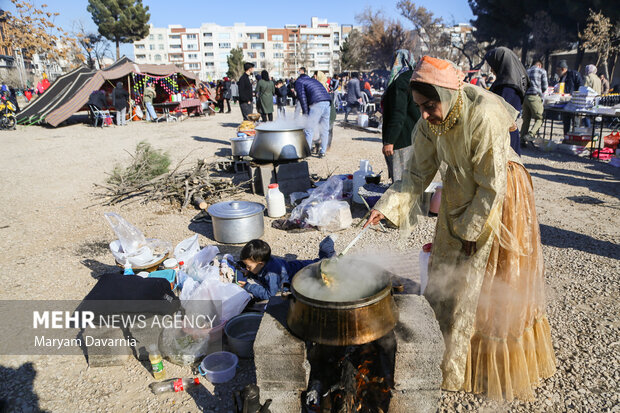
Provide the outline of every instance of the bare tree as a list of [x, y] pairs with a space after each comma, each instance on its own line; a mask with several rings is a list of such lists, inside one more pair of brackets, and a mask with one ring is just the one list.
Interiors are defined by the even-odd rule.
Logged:
[[366, 58], [372, 66], [388, 70], [391, 66], [393, 57], [396, 50], [401, 49], [411, 49], [413, 45], [412, 40], [411, 33], [403, 27], [399, 21], [387, 19], [381, 11], [374, 11], [369, 7], [363, 12], [356, 16], [356, 20], [362, 25], [362, 37], [363, 49], [366, 55]]
[[445, 36], [445, 23], [441, 18], [435, 17], [433, 13], [424, 7], [418, 6], [410, 0], [400, 0], [397, 4], [397, 8], [403, 16], [412, 23], [417, 38], [421, 44], [423, 53], [432, 51], [434, 56], [442, 58], [448, 58], [449, 52], [449, 41], [447, 42]]
[[86, 64], [92, 69], [103, 67], [103, 59], [106, 57], [112, 57], [111, 43], [104, 37], [100, 34], [87, 31], [82, 22], [80, 21], [74, 23], [74, 35], [78, 43], [84, 52], [86, 59]]
[[46, 72], [51, 65], [58, 65], [62, 62], [68, 62], [70, 67], [75, 67], [85, 60], [79, 49], [76, 39], [54, 24], [53, 19], [60, 14], [48, 11], [46, 4], [36, 7], [27, 1], [11, 0], [15, 9], [15, 13], [3, 12], [1, 17], [7, 20], [3, 29], [4, 33], [0, 41], [0, 46], [13, 50], [18, 61], [32, 58], [35, 54], [39, 56]]
[[597, 67], [601, 61], [605, 76], [609, 79], [608, 59], [610, 55], [620, 50], [619, 46], [614, 44], [614, 37], [617, 37], [617, 30], [612, 23], [610, 19], [606, 17], [600, 12], [595, 12], [590, 9], [587, 25], [583, 32], [579, 33], [580, 47], [582, 50], [591, 49], [595, 50], [597, 54]]

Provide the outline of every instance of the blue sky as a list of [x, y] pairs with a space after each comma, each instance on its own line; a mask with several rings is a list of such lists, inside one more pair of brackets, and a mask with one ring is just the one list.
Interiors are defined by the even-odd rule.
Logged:
[[[205, 22], [212, 22], [222, 25], [231, 25], [236, 22], [243, 22], [249, 25], [265, 25], [269, 27], [281, 27], [287, 24], [310, 24], [310, 17], [315, 16], [343, 24], [355, 23], [355, 16], [369, 6], [376, 10], [380, 8], [388, 17], [398, 17], [396, 6], [397, 0], [354, 1], [312, 0], [303, 1], [295, 0], [256, 1], [236, 0], [231, 1], [195, 0], [175, 1], [165, 0], [143, 0], [144, 4], [150, 7], [151, 23], [158, 27], [164, 27], [170, 24], [178, 24], [188, 27], [196, 27]], [[55, 22], [70, 32], [75, 22], [81, 21], [88, 30], [96, 31], [96, 27], [86, 9], [88, 0], [28, 0], [37, 5], [47, 3], [49, 11], [60, 13]], [[467, 0], [417, 0], [416, 4], [427, 8], [450, 23], [467, 22], [473, 18]], [[133, 50], [132, 45], [121, 45], [121, 52], [132, 58]], [[7, 10], [12, 10], [10, 0], [0, 0], [0, 7]]]

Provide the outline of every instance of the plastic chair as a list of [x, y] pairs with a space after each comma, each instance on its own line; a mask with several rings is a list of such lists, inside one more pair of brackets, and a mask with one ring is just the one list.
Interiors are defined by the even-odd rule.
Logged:
[[376, 111], [376, 106], [374, 103], [370, 103], [368, 96], [365, 92], [362, 92], [362, 100], [361, 109], [363, 113], [370, 113], [370, 109], [371, 107], [373, 112]]
[[101, 110], [97, 108], [97, 107], [93, 105], [89, 105], [93, 118], [93, 126], [96, 127], [100, 119], [101, 121], [101, 127], [105, 126], [105, 121], [107, 118], [111, 118], [111, 115], [109, 110]]

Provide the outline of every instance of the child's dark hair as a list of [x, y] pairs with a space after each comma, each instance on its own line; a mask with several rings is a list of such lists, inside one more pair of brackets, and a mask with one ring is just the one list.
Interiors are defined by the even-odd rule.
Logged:
[[270, 259], [271, 255], [271, 249], [269, 245], [264, 241], [259, 239], [255, 239], [248, 242], [242, 249], [240, 253], [240, 257], [241, 261], [249, 259], [257, 263], [266, 263]]

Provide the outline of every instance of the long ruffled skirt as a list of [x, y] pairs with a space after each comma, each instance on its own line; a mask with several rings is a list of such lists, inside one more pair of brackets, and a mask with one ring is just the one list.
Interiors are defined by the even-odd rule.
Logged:
[[555, 358], [551, 340], [550, 326], [545, 313], [544, 282], [544, 268], [539, 228], [536, 216], [531, 178], [523, 166], [510, 162], [508, 166], [507, 189], [503, 205], [501, 235], [494, 239], [486, 269], [477, 307], [474, 331], [468, 352], [463, 389], [469, 392], [486, 394], [491, 399], [512, 399], [530, 400], [534, 398], [533, 387], [539, 383], [541, 378], [547, 378], [555, 373]]

